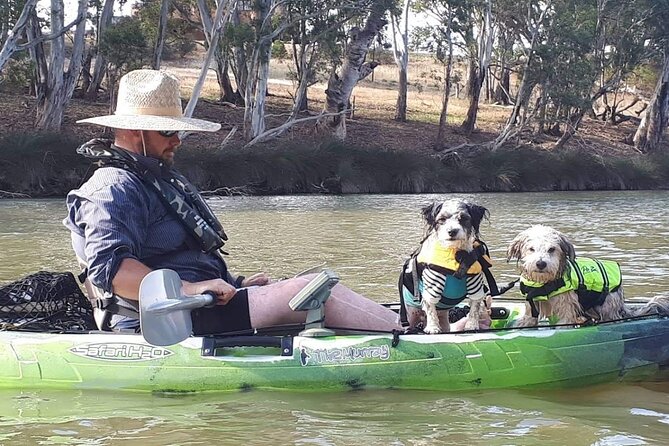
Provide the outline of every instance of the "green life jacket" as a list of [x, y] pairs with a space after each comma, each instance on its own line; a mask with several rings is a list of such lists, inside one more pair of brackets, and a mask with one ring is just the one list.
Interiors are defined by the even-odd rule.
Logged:
[[538, 313], [534, 301], [545, 301], [554, 296], [569, 291], [576, 291], [581, 307], [585, 310], [602, 305], [608, 294], [619, 289], [622, 283], [622, 275], [618, 262], [581, 257], [575, 260], [568, 260], [568, 265], [564, 274], [561, 278], [544, 284], [531, 281], [525, 278], [521, 277], [520, 289], [522, 294], [532, 307], [533, 317], [537, 317]]

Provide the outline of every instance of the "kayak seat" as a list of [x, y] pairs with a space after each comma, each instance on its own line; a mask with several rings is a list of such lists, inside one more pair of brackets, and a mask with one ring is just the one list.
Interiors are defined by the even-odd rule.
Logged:
[[331, 294], [331, 289], [339, 282], [339, 276], [331, 270], [325, 269], [315, 277], [297, 294], [290, 300], [289, 307], [294, 311], [307, 311], [307, 315], [305, 323], [305, 329], [299, 334], [302, 336], [329, 336], [334, 334], [334, 332], [325, 328], [324, 325], [325, 320], [324, 305]]
[[[98, 307], [93, 304], [93, 314], [95, 322], [99, 330], [104, 331], [111, 331], [110, 322], [112, 315], [110, 311]], [[93, 285], [87, 276], [83, 282], [83, 283], [88, 299], [92, 304], [97, 301], [101, 301], [107, 297], [103, 290]], [[82, 259], [77, 256], [77, 262], [82, 271], [86, 271], [87, 265]]]

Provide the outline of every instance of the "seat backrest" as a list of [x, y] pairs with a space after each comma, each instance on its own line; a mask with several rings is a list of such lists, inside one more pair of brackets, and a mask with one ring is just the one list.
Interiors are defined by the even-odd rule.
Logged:
[[[88, 299], [91, 301], [93, 308], [93, 313], [96, 324], [99, 330], [104, 331], [111, 331], [109, 324], [111, 316], [110, 312], [101, 308], [97, 308], [96, 301], [105, 297], [104, 291], [91, 283], [88, 277], [84, 281], [84, 285]], [[83, 272], [87, 269], [87, 265], [84, 260], [77, 256], [77, 261], [80, 268]]]

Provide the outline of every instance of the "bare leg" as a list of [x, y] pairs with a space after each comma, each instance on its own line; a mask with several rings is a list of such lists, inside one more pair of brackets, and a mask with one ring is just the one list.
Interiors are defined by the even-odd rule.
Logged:
[[[325, 305], [325, 326], [334, 327], [387, 331], [400, 328], [397, 314], [375, 302], [368, 299], [340, 284], [333, 286], [331, 295]], [[253, 287], [248, 289], [250, 319], [252, 327], [257, 328], [269, 327], [277, 325], [297, 323], [303, 323], [306, 318], [306, 312], [290, 310], [288, 303], [315, 275], [309, 275], [285, 280], [260, 287]]]

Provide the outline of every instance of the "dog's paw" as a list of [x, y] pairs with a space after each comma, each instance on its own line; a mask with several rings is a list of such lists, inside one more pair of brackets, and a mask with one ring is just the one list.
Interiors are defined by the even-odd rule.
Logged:
[[478, 330], [480, 327], [479, 321], [468, 318], [464, 326], [464, 330], [468, 331], [473, 330]]
[[425, 333], [430, 334], [438, 334], [442, 333], [442, 330], [440, 326], [438, 325], [434, 325], [428, 324], [423, 330]]

